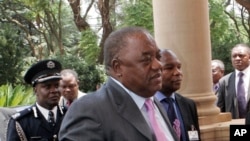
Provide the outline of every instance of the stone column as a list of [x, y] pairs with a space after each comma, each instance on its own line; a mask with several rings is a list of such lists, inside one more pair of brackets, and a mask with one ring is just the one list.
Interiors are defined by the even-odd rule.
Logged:
[[[211, 54], [210, 31], [209, 27], [208, 0], [153, 0], [154, 31], [157, 44], [158, 44], [159, 48], [168, 48], [174, 51], [178, 56], [182, 63], [182, 69], [184, 76], [181, 88], [179, 92], [183, 95], [192, 99], [196, 102], [199, 117], [199, 121], [202, 135], [202, 140], [208, 140], [215, 141], [216, 139], [224, 140], [216, 134], [220, 122], [230, 121], [232, 116], [228, 113], [222, 114], [217, 106], [215, 105], [216, 97], [212, 90]], [[228, 128], [226, 128], [227, 132]]]

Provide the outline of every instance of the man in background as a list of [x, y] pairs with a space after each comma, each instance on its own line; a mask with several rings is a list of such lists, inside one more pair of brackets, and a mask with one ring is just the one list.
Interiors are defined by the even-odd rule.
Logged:
[[221, 60], [215, 59], [211, 61], [212, 73], [213, 87], [213, 91], [217, 96], [217, 94], [219, 87], [219, 83], [220, 77], [221, 79], [224, 75], [224, 73], [225, 69], [224, 64]]
[[60, 106], [61, 105], [68, 107], [70, 106], [73, 101], [87, 94], [82, 92], [79, 89], [79, 81], [77, 72], [71, 69], [65, 69], [61, 71], [62, 80], [61, 78], [60, 83], [60, 91], [62, 95], [60, 102]]
[[65, 108], [58, 105], [61, 95], [59, 91], [59, 81], [61, 78], [60, 72], [62, 68], [60, 62], [54, 60], [48, 59], [50, 60], [43, 60], [36, 63], [31, 66], [26, 73], [24, 77], [25, 82], [33, 86], [33, 90], [36, 97], [36, 103], [33, 105], [15, 114], [11, 117], [8, 125], [7, 134], [7, 141], [21, 141], [26, 140], [31, 141], [35, 140], [44, 141], [58, 141], [58, 134], [61, 124], [63, 118], [66, 111]]
[[246, 109], [248, 100], [249, 102], [250, 90], [249, 92], [250, 74], [250, 66], [249, 68], [250, 60], [250, 49], [248, 45], [246, 44], [237, 44], [232, 48], [231, 53], [231, 58], [232, 66], [234, 67], [234, 71], [222, 77], [219, 81], [220, 89], [219, 87], [218, 94], [218, 99], [217, 106], [220, 108], [221, 112], [229, 112], [232, 114], [232, 118], [235, 119], [241, 118], [245, 118], [247, 110]]
[[[193, 100], [183, 96], [176, 92], [176, 91], [180, 89], [181, 84], [183, 76], [181, 69], [181, 63], [180, 61], [174, 52], [168, 49], [165, 49], [161, 51], [161, 58], [160, 60], [162, 64], [163, 68], [162, 73], [162, 77], [163, 81], [161, 90], [157, 92], [155, 96], [163, 105], [169, 117], [169, 119], [172, 125], [180, 139], [180, 141], [196, 141], [200, 140], [200, 132], [199, 127], [197, 110], [195, 102]], [[193, 132], [195, 136], [192, 136], [188, 134]]]

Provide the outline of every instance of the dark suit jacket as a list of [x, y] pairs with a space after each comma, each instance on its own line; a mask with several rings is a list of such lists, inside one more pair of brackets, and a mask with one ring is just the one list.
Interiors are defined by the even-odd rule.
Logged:
[[53, 141], [54, 137], [54, 136], [58, 136], [58, 134], [60, 127], [64, 114], [65, 111], [59, 109], [59, 107], [58, 106], [56, 124], [54, 128], [51, 128], [51, 127], [47, 121], [35, 105], [34, 105], [12, 116], [8, 125], [7, 134], [7, 141], [20, 141], [20, 138], [17, 132], [16, 124], [16, 120], [21, 126], [23, 130], [28, 141]]
[[175, 93], [175, 99], [180, 111], [184, 124], [186, 131], [185, 133], [188, 140], [188, 131], [191, 131], [192, 127], [191, 129], [192, 125], [193, 125], [196, 131], [197, 129], [199, 137], [200, 140], [200, 130], [199, 126], [198, 115], [196, 105], [194, 101], [181, 95], [177, 93]]
[[[230, 112], [232, 116], [233, 119], [235, 119], [239, 118], [238, 104], [236, 95], [235, 84], [235, 72], [231, 72], [233, 73], [228, 74], [220, 79], [219, 84], [220, 82], [220, 87], [218, 91], [218, 99], [217, 106], [220, 108], [221, 112]], [[249, 99], [249, 91], [248, 94], [248, 98], [246, 99]]]
[[[147, 123], [142, 114], [140, 110], [135, 103], [128, 93], [110, 78], [109, 78], [108, 82], [104, 85], [97, 91], [93, 93], [80, 98], [70, 106], [64, 119], [59, 133], [59, 141], [78, 141], [82, 140], [87, 141], [154, 141], [156, 140], [153, 135], [150, 128]], [[166, 113], [164, 113], [164, 118], [175, 140], [178, 140], [176, 135], [167, 118]], [[162, 112], [165, 112], [162, 106], [158, 109]], [[160, 104], [159, 102], [155, 103], [159, 106]]]
[[[192, 125], [198, 133], [199, 138], [200, 140], [200, 130], [199, 126], [198, 115], [196, 105], [194, 101], [181, 95], [177, 93], [175, 93], [175, 100], [177, 105], [183, 121], [184, 127], [186, 131], [185, 134], [187, 141], [189, 141], [188, 135], [188, 131], [191, 131], [192, 127], [191, 129]], [[158, 94], [161, 94], [159, 93], [158, 92], [156, 96], [155, 96], [158, 100], [162, 100]], [[166, 108], [165, 110], [167, 110]]]
[[245, 122], [246, 125], [250, 125], [250, 111], [248, 111], [246, 115]]

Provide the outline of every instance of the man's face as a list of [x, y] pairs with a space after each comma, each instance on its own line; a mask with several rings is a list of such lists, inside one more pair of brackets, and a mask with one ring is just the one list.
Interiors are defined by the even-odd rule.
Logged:
[[171, 95], [172, 92], [174, 92], [180, 88], [181, 84], [181, 83], [183, 76], [181, 69], [181, 63], [179, 59], [173, 54], [168, 52], [164, 52], [161, 57], [161, 61], [163, 68], [162, 72], [162, 76], [163, 82], [161, 91], [166, 94], [169, 95]]
[[153, 96], [156, 91], [160, 90], [162, 82], [161, 73], [161, 65], [159, 61], [160, 56], [159, 51], [159, 50], [156, 45], [154, 40], [147, 36], [141, 33], [136, 35], [131, 35], [134, 37], [127, 37], [129, 38], [125, 48], [122, 49], [119, 54], [121, 54], [121, 55], [117, 57], [118, 63], [117, 71], [122, 75], [119, 79], [120, 82], [127, 88], [137, 94], [143, 97], [149, 97]]
[[36, 86], [34, 88], [34, 92], [35, 92], [38, 104], [47, 109], [51, 109], [55, 106], [58, 105], [59, 100], [61, 95], [58, 88], [59, 86], [59, 80], [53, 80], [45, 82], [36, 84]]
[[213, 62], [212, 65], [212, 74], [213, 84], [219, 83], [217, 82], [221, 79], [220, 78], [224, 76], [224, 70], [222, 70], [216, 62]]
[[63, 75], [61, 80], [60, 81], [60, 89], [62, 96], [68, 100], [68, 101], [73, 102], [73, 100], [77, 98], [78, 94], [78, 90], [79, 86], [78, 87], [78, 82], [75, 77], [71, 74], [65, 74], [67, 75]]
[[231, 53], [231, 59], [233, 67], [238, 70], [241, 71], [245, 69], [249, 66], [249, 59], [250, 57], [246, 48], [244, 47], [238, 46], [240, 47], [233, 48], [232, 52]]

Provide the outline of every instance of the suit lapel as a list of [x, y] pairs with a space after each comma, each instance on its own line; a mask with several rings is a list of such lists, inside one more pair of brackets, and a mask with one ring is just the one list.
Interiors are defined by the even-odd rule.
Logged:
[[62, 123], [64, 113], [61, 113], [60, 108], [59, 110], [59, 106], [58, 105], [57, 113], [56, 124], [55, 125], [54, 132], [58, 133], [56, 132], [59, 131], [61, 125], [61, 121]]
[[38, 118], [42, 119], [41, 120], [37, 120], [37, 124], [41, 125], [36, 127], [43, 128], [49, 132], [53, 132], [57, 130], [58, 129], [59, 131], [61, 120], [62, 120], [62, 116], [58, 108], [57, 113], [56, 123], [54, 128], [51, 128], [51, 127], [48, 122], [36, 106], [38, 113]]
[[[187, 118], [189, 117], [185, 115], [187, 114], [183, 114], [181, 113], [185, 113], [185, 109], [187, 108], [186, 103], [183, 103], [181, 99], [182, 99], [176, 92], [175, 94], [175, 99], [180, 111], [180, 113], [183, 119], [189, 119]], [[187, 121], [185, 120], [182, 122]]]
[[107, 85], [110, 87], [110, 91], [107, 93], [111, 94], [114, 99], [113, 98], [113, 103], [114, 101], [118, 113], [132, 125], [142, 134], [150, 140], [152, 141], [153, 139], [153, 135], [150, 128], [147, 123], [136, 104], [130, 96], [122, 88], [111, 79], [109, 78]]
[[49, 132], [53, 131], [50, 127], [49, 123], [47, 121], [40, 111], [38, 109], [38, 115], [41, 120], [40, 119], [38, 123], [41, 125], [36, 127], [43, 128], [44, 128], [44, 129], [49, 131]]
[[153, 135], [150, 128], [149, 127], [143, 116], [137, 107], [135, 107], [136, 105], [130, 101], [131, 102], [127, 102], [127, 104], [121, 105], [118, 107], [118, 113], [119, 111], [121, 115], [129, 122], [140, 132], [145, 136], [151, 140], [152, 140]]
[[231, 116], [236, 117], [240, 116], [239, 115], [238, 110], [239, 109], [234, 107], [238, 107], [238, 104], [236, 95], [236, 91], [235, 87], [236, 89], [235, 83], [236, 79], [235, 81], [235, 72], [233, 72], [229, 78], [228, 83], [227, 90], [228, 88], [228, 95], [225, 97], [228, 98], [228, 102], [229, 100], [228, 105], [229, 109], [233, 109], [228, 111], [232, 111], [234, 113], [232, 113], [233, 115]]
[[[191, 113], [187, 113], [187, 110], [185, 110], [189, 107], [187, 103], [186, 102], [184, 103], [181, 96], [179, 94], [175, 93], [176, 102], [179, 108], [178, 108], [180, 111], [181, 116], [183, 120], [182, 121], [184, 125], [184, 128], [187, 130], [191, 129], [191, 125], [189, 121], [193, 120], [191, 119], [190, 119], [188, 115]], [[187, 136], [188, 136], [186, 131], [185, 133], [187, 138]]]
[[170, 133], [174, 136], [172, 137], [176, 140], [178, 140], [178, 138], [175, 131], [174, 131], [172, 126], [168, 118], [166, 111], [159, 101], [154, 98], [154, 101], [160, 112], [163, 117], [164, 120], [167, 126], [170, 131]]

